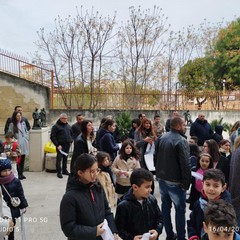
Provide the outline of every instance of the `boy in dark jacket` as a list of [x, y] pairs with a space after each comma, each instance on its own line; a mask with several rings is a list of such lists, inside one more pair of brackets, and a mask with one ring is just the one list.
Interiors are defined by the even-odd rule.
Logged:
[[231, 195], [226, 189], [225, 177], [222, 171], [218, 169], [209, 169], [204, 173], [203, 178], [203, 191], [199, 200], [194, 203], [193, 209], [190, 215], [190, 219], [187, 222], [187, 227], [189, 240], [200, 240], [204, 233], [203, 231], [204, 211], [210, 201], [215, 201], [219, 199], [222, 199], [228, 202], [231, 202]]
[[202, 240], [240, 240], [240, 235], [235, 232], [239, 230], [239, 227], [237, 225], [237, 220], [235, 211], [232, 205], [220, 199], [220, 200], [209, 203], [207, 207], [204, 212], [204, 230], [206, 234], [203, 236]]
[[141, 168], [134, 170], [130, 178], [131, 187], [127, 193], [123, 197], [121, 201], [117, 206], [115, 220], [118, 231], [121, 238], [125, 240], [142, 239], [143, 234], [149, 235], [149, 240], [156, 240], [162, 232], [163, 224], [163, 217], [158, 205], [156, 198], [151, 194], [151, 189], [153, 178], [152, 173], [145, 169]]

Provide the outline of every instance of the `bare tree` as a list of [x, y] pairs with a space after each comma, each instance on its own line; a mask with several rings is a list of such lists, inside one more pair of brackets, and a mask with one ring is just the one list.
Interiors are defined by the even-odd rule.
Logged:
[[90, 14], [87, 10], [84, 14], [82, 6], [79, 12], [77, 8], [77, 14], [75, 18], [69, 17], [65, 19], [58, 17], [55, 21], [55, 28], [51, 33], [46, 34], [43, 27], [38, 33], [39, 41], [36, 43], [40, 50], [47, 54], [50, 61], [54, 67], [56, 84], [61, 94], [64, 105], [71, 108], [74, 104], [81, 108], [84, 104], [85, 100], [83, 94], [80, 100], [78, 92], [84, 92], [87, 86], [90, 90], [89, 95], [90, 96], [89, 105], [90, 108], [94, 108], [97, 104], [97, 98], [94, 99], [94, 91], [96, 90], [100, 91], [101, 74], [108, 61], [107, 50], [105, 52], [105, 47], [107, 43], [112, 37], [112, 32], [115, 22], [115, 16], [104, 18], [92, 9]]
[[155, 6], [152, 12], [150, 9], [142, 11], [140, 6], [137, 10], [133, 7], [129, 7], [130, 19], [126, 25], [121, 27], [118, 33], [117, 50], [116, 55], [119, 59], [119, 76], [124, 82], [126, 92], [136, 93], [138, 88], [145, 89], [151, 86], [158, 75], [158, 72], [155, 67], [160, 65], [156, 62], [160, 60], [163, 55], [164, 39], [164, 35], [168, 30], [167, 22], [166, 24], [167, 19], [160, 8]]

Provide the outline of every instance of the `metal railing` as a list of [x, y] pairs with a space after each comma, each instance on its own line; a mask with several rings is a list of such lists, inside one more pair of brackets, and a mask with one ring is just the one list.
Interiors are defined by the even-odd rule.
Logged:
[[166, 92], [160, 92], [156, 90], [150, 92], [148, 91], [141, 91], [134, 93], [130, 91], [126, 92], [120, 85], [113, 87], [111, 83], [107, 86], [102, 86], [98, 92], [81, 91], [77, 91], [73, 89], [54, 88], [54, 72], [45, 66], [37, 65], [31, 63], [25, 58], [7, 51], [0, 49], [0, 71], [13, 75], [44, 86], [51, 88], [51, 101], [50, 105], [52, 109], [102, 109], [125, 110], [201, 110], [223, 110], [240, 111], [240, 92], [238, 91], [229, 92], [224, 90], [222, 91], [204, 91], [187, 92], [181, 89], [177, 89]]
[[[151, 94], [153, 93], [126, 93], [116, 91], [116, 89], [99, 93], [93, 92], [95, 93], [81, 92], [65, 91], [61, 88], [61, 92], [55, 89], [53, 95], [53, 109], [102, 109], [125, 110], [227, 110], [236, 111], [240, 110], [240, 92], [235, 91], [233, 92], [221, 91], [189, 92], [182, 91], [161, 93]], [[62, 97], [64, 94], [64, 101]]]
[[27, 58], [26, 58], [7, 51], [2, 49], [0, 49], [0, 71], [16, 76], [41, 85], [46, 86], [50, 88], [52, 87], [53, 77], [53, 71], [51, 70], [46, 68], [46, 66], [39, 66], [28, 62]]

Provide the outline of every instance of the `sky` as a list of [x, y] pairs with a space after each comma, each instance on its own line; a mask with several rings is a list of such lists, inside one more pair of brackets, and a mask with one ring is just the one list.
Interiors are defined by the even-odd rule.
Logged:
[[154, 5], [161, 7], [166, 17], [168, 17], [168, 22], [171, 26], [172, 30], [177, 31], [190, 25], [199, 26], [205, 19], [212, 23], [221, 22], [223, 18], [225, 22], [234, 20], [240, 16], [240, 0], [66, 0], [10, 0], [0, 0], [0, 48], [19, 55], [29, 58], [30, 54], [37, 50], [35, 43], [38, 39], [37, 31], [43, 27], [48, 31], [54, 29], [54, 19], [58, 17], [64, 18], [69, 15], [76, 16], [76, 5], [79, 9], [83, 5], [84, 10], [91, 10], [92, 6], [97, 11], [104, 16], [113, 16], [115, 11], [117, 12], [117, 18], [118, 22], [125, 21], [128, 19], [130, 6], [141, 7], [141, 9], [153, 9]]

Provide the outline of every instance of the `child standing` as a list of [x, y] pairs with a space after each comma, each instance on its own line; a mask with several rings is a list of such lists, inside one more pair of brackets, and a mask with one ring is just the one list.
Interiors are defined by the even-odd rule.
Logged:
[[158, 205], [156, 198], [151, 194], [152, 189], [151, 189], [153, 178], [152, 173], [145, 169], [140, 168], [134, 170], [131, 175], [130, 180], [132, 186], [130, 189], [117, 206], [115, 220], [119, 235], [122, 239], [127, 240], [139, 240], [143, 238], [143, 234], [149, 234], [148, 239], [156, 240], [162, 232], [163, 226], [163, 217]]
[[115, 175], [116, 173], [116, 185], [115, 190], [118, 195], [118, 199], [129, 190], [131, 186], [130, 181], [130, 176], [134, 169], [139, 168], [140, 168], [140, 164], [138, 160], [138, 151], [134, 145], [133, 141], [128, 139], [123, 142], [121, 149], [119, 150], [119, 154], [115, 159], [112, 165], [112, 170]]
[[15, 177], [18, 178], [18, 175], [17, 166], [20, 162], [20, 158], [21, 154], [20, 146], [17, 141], [14, 137], [13, 133], [11, 132], [9, 132], [5, 134], [5, 142], [3, 143], [4, 145], [4, 152], [6, 156], [11, 162], [12, 168], [12, 172], [13, 172]]
[[202, 153], [198, 159], [195, 169], [194, 167], [192, 170], [194, 173], [195, 171], [198, 176], [194, 177], [192, 177], [192, 182], [189, 199], [190, 205], [189, 209], [192, 210], [195, 202], [198, 200], [201, 194], [203, 187], [203, 181], [202, 183], [203, 176], [206, 170], [213, 168], [213, 161], [211, 156], [207, 153]]
[[94, 239], [98, 240], [102, 239], [101, 236], [105, 230], [103, 227], [104, 219], [106, 219], [111, 230], [114, 235], [114, 240], [118, 240], [117, 234], [117, 230], [115, 225], [114, 218], [106, 198], [105, 193], [101, 185], [96, 181], [99, 170], [97, 161], [95, 157], [87, 153], [83, 153], [76, 159], [74, 171], [74, 175], [70, 175], [68, 180], [66, 192], [63, 197], [60, 206], [60, 219], [61, 227], [65, 235], [69, 239]]
[[217, 201], [218, 199], [222, 199], [226, 201], [231, 202], [231, 197], [230, 193], [226, 190], [226, 186], [225, 177], [222, 171], [218, 169], [213, 169], [213, 168], [206, 171], [203, 176], [203, 189], [202, 194], [198, 201], [195, 203], [192, 211], [190, 215], [190, 219], [187, 221], [187, 225], [188, 235], [189, 240], [200, 240], [204, 233], [203, 231], [204, 211], [207, 206], [209, 201]]
[[114, 207], [116, 204], [116, 198], [115, 187], [112, 170], [111, 171], [110, 164], [110, 156], [108, 153], [99, 151], [96, 156], [98, 162], [98, 166], [101, 171], [99, 173], [97, 177], [98, 180], [101, 184], [106, 194], [107, 199], [110, 205], [110, 207]]
[[[15, 177], [11, 170], [11, 163], [9, 159], [1, 159], [0, 162], [0, 182], [3, 195], [6, 202], [11, 211], [12, 218], [15, 226], [16, 222], [16, 218], [20, 217], [20, 209], [24, 212], [27, 210], [25, 209], [28, 205], [26, 198], [25, 198], [23, 189], [20, 180], [16, 178]], [[20, 200], [20, 205], [16, 207], [14, 207], [11, 203], [10, 195], [12, 199], [12, 197], [18, 197]], [[13, 230], [8, 237], [8, 240], [14, 240], [14, 230]]]

